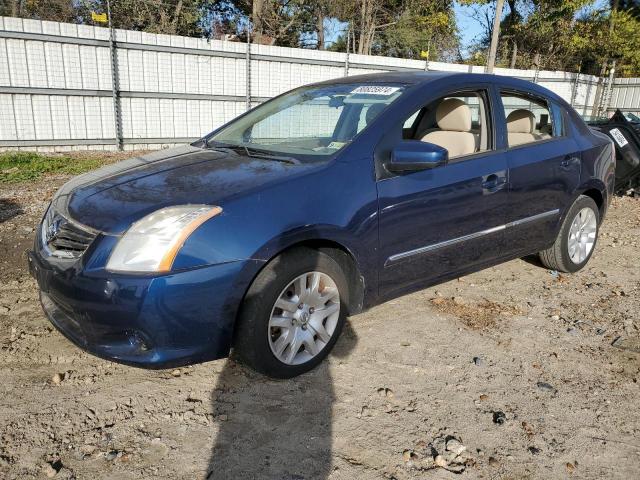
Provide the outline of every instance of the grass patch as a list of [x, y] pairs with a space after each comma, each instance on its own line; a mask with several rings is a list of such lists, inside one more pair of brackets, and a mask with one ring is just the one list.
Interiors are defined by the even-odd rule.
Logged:
[[42, 176], [48, 174], [59, 174], [76, 175], [96, 168], [108, 162], [106, 158], [99, 156], [91, 156], [45, 155], [34, 152], [6, 152], [0, 154], [0, 183], [11, 183], [38, 179]]

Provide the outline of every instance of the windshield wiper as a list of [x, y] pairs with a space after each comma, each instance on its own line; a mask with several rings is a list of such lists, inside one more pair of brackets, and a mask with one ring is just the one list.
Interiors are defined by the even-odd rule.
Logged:
[[269, 152], [249, 147], [245, 145], [241, 145], [244, 149], [247, 156], [254, 158], [259, 158], [277, 161], [297, 165], [301, 163], [298, 160], [292, 157], [280, 155], [273, 154]]
[[229, 149], [236, 152], [241, 151], [248, 157], [253, 158], [258, 158], [283, 162], [296, 165], [301, 164], [298, 160], [292, 157], [277, 155], [247, 146], [243, 144], [233, 144], [210, 140], [206, 140], [205, 144], [208, 148], [221, 149]]

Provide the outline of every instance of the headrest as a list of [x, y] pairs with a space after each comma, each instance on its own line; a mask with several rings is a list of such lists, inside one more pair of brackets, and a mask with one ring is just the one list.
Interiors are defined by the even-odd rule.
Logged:
[[518, 109], [513, 111], [508, 115], [506, 120], [507, 126], [507, 131], [510, 133], [534, 133], [535, 127], [535, 117], [533, 113], [525, 109]]
[[378, 115], [384, 110], [387, 105], [388, 104], [380, 103], [374, 103], [369, 106], [366, 112], [365, 119], [366, 124], [368, 124], [372, 122], [374, 118]]
[[463, 100], [456, 98], [450, 98], [440, 102], [436, 110], [436, 123], [441, 130], [467, 132], [471, 130], [471, 112], [469, 107]]

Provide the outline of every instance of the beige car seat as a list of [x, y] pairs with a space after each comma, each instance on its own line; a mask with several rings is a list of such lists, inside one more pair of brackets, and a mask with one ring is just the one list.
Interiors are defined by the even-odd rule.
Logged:
[[471, 131], [472, 121], [471, 111], [467, 104], [462, 100], [457, 98], [451, 98], [441, 101], [436, 110], [436, 122], [439, 129], [429, 132], [421, 138], [422, 141], [432, 143], [440, 146], [448, 150], [449, 159], [450, 158], [471, 154], [476, 151], [476, 139], [474, 135]]
[[515, 146], [536, 141], [539, 137], [535, 133], [535, 117], [533, 113], [525, 109], [518, 109], [513, 111], [508, 115], [506, 120], [509, 146]]

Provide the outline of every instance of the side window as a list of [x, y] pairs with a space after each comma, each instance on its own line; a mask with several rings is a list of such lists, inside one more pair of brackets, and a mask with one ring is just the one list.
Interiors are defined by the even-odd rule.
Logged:
[[562, 135], [562, 118], [555, 109], [551, 112], [548, 103], [544, 100], [522, 94], [507, 92], [502, 92], [501, 96], [506, 122], [507, 138], [509, 147], [546, 140], [553, 137]]
[[409, 139], [420, 140], [438, 145], [448, 150], [449, 158], [454, 160], [469, 155], [491, 149], [489, 115], [486, 91], [464, 91], [442, 97], [426, 105], [405, 120], [403, 127], [403, 139]]

